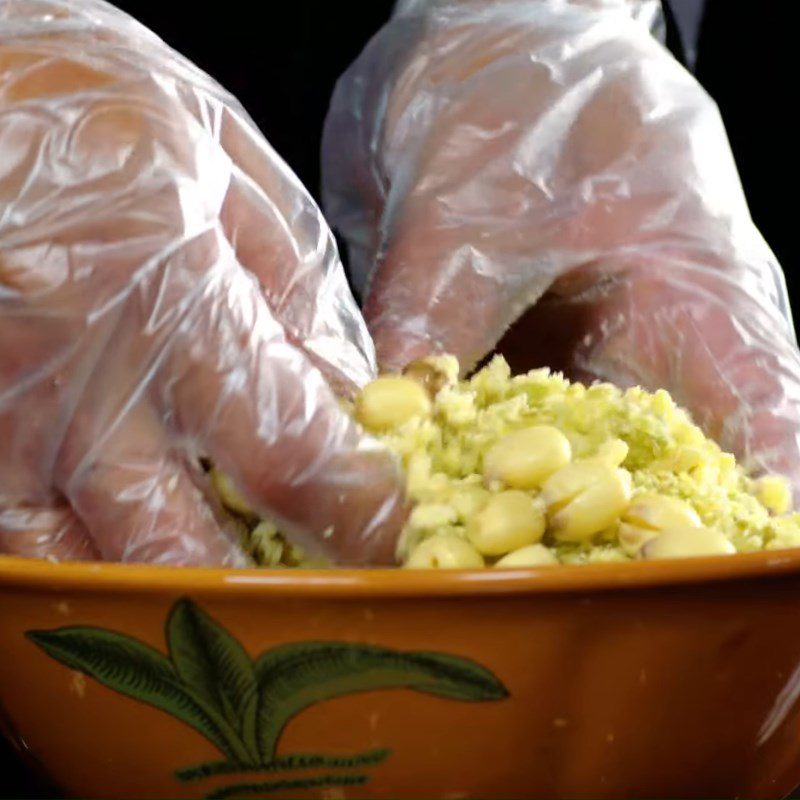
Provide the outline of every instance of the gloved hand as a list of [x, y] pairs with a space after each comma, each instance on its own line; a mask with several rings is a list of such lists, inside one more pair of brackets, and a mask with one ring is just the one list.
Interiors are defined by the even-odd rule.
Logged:
[[368, 288], [365, 313], [383, 367], [397, 367], [425, 352], [450, 351], [469, 368], [499, 344], [516, 369], [548, 365], [577, 377], [668, 388], [708, 432], [752, 467], [785, 473], [800, 487], [800, 366], [783, 277], [776, 260], [751, 221], [720, 116], [713, 101], [656, 40], [661, 18], [657, 0], [400, 0], [394, 16], [340, 80], [334, 95], [323, 142], [324, 209], [347, 240], [356, 278]]
[[231, 96], [133, 20], [98, 0], [0, 0], [0, 552], [57, 559], [99, 559], [177, 564], [245, 564], [245, 555], [214, 509], [198, 459], [208, 456], [242, 488], [254, 507], [279, 522], [300, 546], [344, 563], [391, 562], [404, 511], [401, 485], [394, 461], [351, 422], [329, 388], [352, 389], [374, 375], [374, 350], [347, 286], [331, 234], [310, 197]]

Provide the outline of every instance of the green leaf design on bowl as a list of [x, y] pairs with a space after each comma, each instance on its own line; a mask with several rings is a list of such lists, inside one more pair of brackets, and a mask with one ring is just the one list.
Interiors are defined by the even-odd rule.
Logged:
[[53, 658], [70, 668], [81, 672], [119, 693], [148, 704], [168, 713], [195, 729], [210, 741], [232, 761], [246, 762], [246, 753], [238, 737], [215, 707], [205, 702], [181, 679], [172, 662], [159, 652], [135, 639], [104, 629], [88, 627], [69, 627], [50, 631], [31, 631], [26, 636]]
[[[254, 661], [234, 636], [187, 597], [174, 604], [166, 620], [165, 633], [168, 656], [125, 634], [94, 627], [82, 626], [27, 632], [26, 637], [52, 658], [119, 693], [162, 710], [196, 730], [221, 752], [225, 759], [177, 770], [179, 780], [190, 781], [228, 773], [270, 773], [321, 768], [345, 770], [381, 764], [392, 751], [383, 748], [353, 755], [277, 754], [280, 737], [290, 720], [312, 705], [345, 695], [387, 689], [408, 689], [455, 701], [472, 702], [498, 701], [508, 697], [508, 690], [490, 670], [469, 659], [439, 652], [405, 651], [355, 642], [295, 642], [272, 647]], [[351, 772], [236, 784], [216, 790], [209, 796], [221, 799], [241, 794], [264, 793], [303, 788], [351, 785], [366, 782], [368, 776]]]
[[247, 754], [246, 763], [257, 763], [259, 759], [256, 741], [256, 714], [258, 702], [258, 690], [253, 663], [240, 643], [195, 604], [183, 598], [175, 604], [167, 620], [166, 635], [171, 661], [184, 684], [191, 687], [195, 695], [214, 708], [237, 734], [243, 749]]
[[447, 698], [471, 701], [497, 700], [507, 696], [507, 692], [493, 674], [476, 663], [444, 654], [419, 652], [401, 652], [384, 647], [342, 642], [306, 642], [278, 646], [264, 653], [257, 661], [255, 667], [259, 688], [258, 725], [258, 743], [262, 759], [267, 762], [273, 758], [279, 737], [289, 720], [306, 708], [322, 701], [345, 695], [381, 689], [407, 688]]

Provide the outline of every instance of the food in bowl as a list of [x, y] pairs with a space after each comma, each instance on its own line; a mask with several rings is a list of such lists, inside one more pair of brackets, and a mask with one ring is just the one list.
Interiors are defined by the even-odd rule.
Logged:
[[[652, 393], [638, 387], [622, 390], [606, 382], [587, 386], [541, 368], [513, 377], [506, 361], [498, 356], [467, 380], [459, 380], [458, 360], [445, 356], [416, 361], [401, 375], [383, 375], [362, 389], [351, 409], [357, 420], [400, 458], [407, 475], [407, 492], [414, 506], [400, 540], [397, 560], [407, 568], [510, 568], [728, 554], [800, 546], [800, 514], [791, 512], [790, 485], [780, 476], [752, 477], [702, 431], [664, 389]], [[290, 544], [271, 521], [259, 519], [226, 476], [212, 469], [212, 479], [224, 506], [239, 519], [247, 545], [256, 562], [266, 566], [318, 566]]]

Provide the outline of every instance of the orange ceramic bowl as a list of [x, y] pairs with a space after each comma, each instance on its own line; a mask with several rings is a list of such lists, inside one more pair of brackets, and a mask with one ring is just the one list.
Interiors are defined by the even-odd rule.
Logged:
[[800, 550], [730, 557], [654, 563], [475, 572], [347, 571], [230, 571], [106, 565], [64, 565], [0, 558], [0, 702], [5, 730], [23, 753], [68, 794], [77, 797], [175, 798], [318, 797], [423, 798], [782, 797], [800, 782]]

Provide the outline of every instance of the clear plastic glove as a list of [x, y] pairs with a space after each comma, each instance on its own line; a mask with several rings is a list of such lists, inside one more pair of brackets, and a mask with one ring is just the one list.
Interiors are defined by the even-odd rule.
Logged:
[[714, 102], [656, 40], [661, 10], [655, 0], [410, 0], [399, 4], [390, 23], [376, 36], [337, 85], [324, 137], [325, 210], [347, 240], [356, 278], [369, 286], [365, 314], [383, 367], [392, 368], [429, 351], [453, 351], [468, 368], [498, 345], [517, 369], [547, 364], [577, 377], [668, 388], [724, 446], [732, 449], [752, 468], [783, 472], [800, 488], [800, 365], [782, 272], [751, 220], [721, 120]]
[[216, 511], [197, 460], [208, 456], [242, 488], [255, 508], [279, 522], [300, 546], [343, 563], [391, 562], [405, 503], [395, 462], [348, 419], [329, 386], [351, 390], [374, 376], [374, 350], [347, 286], [330, 231], [309, 196], [231, 96], [126, 15], [95, 0], [0, 0], [0, 552], [57, 559], [99, 559], [177, 564], [245, 564], [245, 556]]

